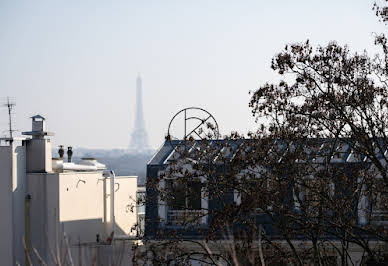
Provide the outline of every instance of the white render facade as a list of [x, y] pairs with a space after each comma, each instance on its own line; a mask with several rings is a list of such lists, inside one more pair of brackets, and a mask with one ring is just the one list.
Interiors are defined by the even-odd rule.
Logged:
[[[38, 264], [38, 259], [33, 250], [34, 248], [48, 265], [53, 264], [53, 257], [51, 253], [55, 252], [57, 243], [68, 239], [68, 248], [71, 252], [74, 264], [77, 265], [80, 248], [93, 246], [93, 250], [101, 251], [105, 255], [100, 258], [106, 262], [112, 260], [113, 246], [128, 241], [133, 242], [136, 238], [136, 230], [133, 230], [137, 222], [136, 208], [130, 208], [136, 205], [137, 176], [124, 176], [116, 177], [112, 171], [106, 171], [104, 166], [89, 158], [78, 164], [70, 162], [63, 162], [63, 158], [52, 158], [49, 133], [45, 131], [44, 118], [35, 116], [33, 120], [33, 131], [23, 133], [33, 138], [26, 138], [0, 139], [0, 206], [3, 216], [0, 223], [0, 251], [1, 265], [28, 265], [25, 249], [29, 252], [32, 264]], [[22, 245], [25, 238], [25, 248]]]

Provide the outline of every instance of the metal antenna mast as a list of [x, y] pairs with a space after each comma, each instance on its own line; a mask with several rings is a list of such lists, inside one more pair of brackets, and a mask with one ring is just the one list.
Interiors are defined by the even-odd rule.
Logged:
[[9, 131], [10, 139], [14, 138], [13, 137], [12, 120], [12, 111], [13, 107], [17, 104], [10, 102], [10, 100], [8, 96], [7, 99], [7, 103], [3, 105], [6, 106], [8, 108], [9, 124]]

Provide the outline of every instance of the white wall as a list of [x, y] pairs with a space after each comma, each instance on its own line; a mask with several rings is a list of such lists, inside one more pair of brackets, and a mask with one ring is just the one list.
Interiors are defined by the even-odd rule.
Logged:
[[[137, 176], [119, 176], [115, 178], [115, 204], [114, 208], [115, 216], [115, 225], [116, 223], [115, 234], [116, 236], [125, 235], [136, 235], [136, 230], [130, 231], [136, 225], [137, 221], [136, 195], [137, 189]], [[110, 197], [108, 197], [107, 205], [109, 211], [110, 201]], [[107, 185], [111, 183], [109, 178], [109, 182], [106, 182]]]
[[71, 239], [71, 244], [78, 243], [78, 239], [82, 242], [96, 242], [96, 235], [99, 234], [101, 241], [106, 238], [104, 222], [105, 222], [104, 215], [105, 206], [104, 197], [104, 178], [101, 172], [67, 172], [59, 174], [59, 206], [60, 214], [59, 218], [64, 230]]
[[[28, 192], [31, 196], [30, 207], [30, 232], [31, 246], [37, 249], [40, 254], [48, 263], [50, 266], [50, 249], [54, 250], [56, 242], [56, 234], [59, 228], [58, 218], [59, 202], [58, 194], [59, 182], [58, 174], [35, 173], [27, 174]], [[34, 256], [33, 264], [38, 264], [35, 256]]]
[[27, 173], [37, 173], [52, 172], [52, 165], [51, 144], [50, 139], [30, 139], [25, 143], [27, 143], [26, 147], [27, 163], [26, 162], [27, 168]]
[[25, 231], [25, 221], [24, 217], [25, 207], [24, 200], [26, 187], [25, 162], [25, 146], [22, 146], [20, 141], [14, 140], [11, 145], [8, 143], [4, 146], [0, 146], [0, 209], [3, 215], [1, 220], [0, 231], [0, 256], [2, 265], [13, 265], [17, 262], [21, 264], [25, 264], [25, 255], [22, 241]]
[[25, 264], [25, 254], [22, 242], [22, 239], [25, 235], [25, 199], [27, 186], [26, 173], [26, 151], [25, 146], [17, 145], [15, 141], [12, 147], [13, 152], [12, 155], [12, 166], [13, 170], [12, 177], [13, 182], [12, 186], [13, 202], [13, 233], [14, 259], [14, 263], [18, 262], [23, 265]]
[[11, 146], [0, 146], [0, 208], [2, 215], [0, 226], [0, 256], [2, 265], [13, 265], [13, 238], [12, 231], [13, 233], [12, 220], [12, 157], [12, 153]]
[[[73, 247], [79, 243], [95, 243], [97, 233], [101, 242], [105, 241], [111, 231], [107, 231], [110, 214], [109, 208], [110, 202], [110, 179], [103, 177], [102, 172], [65, 172], [63, 173], [31, 173], [27, 175], [28, 181], [28, 191], [31, 195], [31, 245], [36, 248], [45, 260], [50, 260], [49, 250], [55, 250], [56, 242], [56, 236], [58, 233], [58, 240], [62, 239], [62, 230], [65, 232]], [[117, 177], [115, 180], [115, 201], [116, 235], [135, 235], [136, 231], [130, 232], [132, 227], [136, 224], [136, 201], [137, 177]], [[132, 212], [130, 211], [131, 203], [134, 207]], [[48, 238], [47, 242], [46, 234]]]

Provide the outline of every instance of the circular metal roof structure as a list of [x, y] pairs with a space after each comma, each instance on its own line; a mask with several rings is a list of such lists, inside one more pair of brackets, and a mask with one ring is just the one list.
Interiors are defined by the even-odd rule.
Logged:
[[[189, 107], [181, 110], [176, 113], [172, 118], [169, 123], [168, 128], [166, 139], [170, 140], [181, 140], [185, 141], [191, 139], [195, 140], [214, 139], [219, 139], [219, 129], [218, 124], [214, 116], [204, 109], [197, 107]], [[183, 125], [179, 126], [178, 124], [183, 118]], [[180, 130], [175, 130], [180, 127]], [[176, 131], [183, 131], [177, 133]]]

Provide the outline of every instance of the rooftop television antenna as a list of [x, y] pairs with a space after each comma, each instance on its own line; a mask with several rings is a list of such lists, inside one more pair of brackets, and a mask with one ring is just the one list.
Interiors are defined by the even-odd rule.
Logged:
[[9, 127], [9, 136], [11, 140], [13, 137], [13, 132], [16, 131], [12, 129], [12, 110], [15, 105], [17, 105], [13, 102], [9, 100], [11, 99], [8, 97], [7, 98], [7, 102], [3, 105], [8, 108]]

